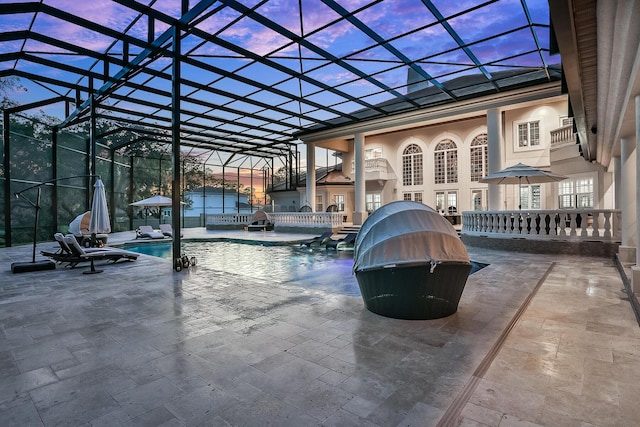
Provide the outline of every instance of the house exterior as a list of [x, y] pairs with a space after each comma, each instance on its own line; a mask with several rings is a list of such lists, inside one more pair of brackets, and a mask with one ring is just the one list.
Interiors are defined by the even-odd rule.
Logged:
[[198, 217], [202, 215], [218, 213], [252, 213], [252, 207], [248, 202], [248, 196], [229, 189], [224, 189], [220, 187], [205, 186], [194, 189], [185, 193], [185, 200], [187, 200], [187, 204], [184, 209], [183, 217]]
[[[408, 126], [393, 126], [336, 137], [310, 137], [307, 147], [307, 175], [295, 189], [287, 192], [273, 191], [269, 194], [276, 205], [291, 210], [296, 206], [310, 205], [316, 213], [335, 203], [344, 214], [345, 221], [360, 225], [369, 213], [381, 206], [394, 200], [416, 200], [436, 209], [453, 223], [460, 223], [462, 211], [487, 210], [533, 209], [612, 208], [614, 204], [613, 174], [601, 166], [587, 161], [581, 156], [570, 117], [567, 96], [561, 93], [559, 84], [547, 84], [540, 88], [543, 93], [534, 99], [530, 96], [531, 87], [508, 95], [511, 100], [522, 98], [520, 102], [505, 102], [498, 107], [500, 100], [496, 99], [446, 114], [434, 111]], [[489, 185], [478, 181], [487, 174], [514, 165], [520, 162], [567, 176], [566, 180], [557, 183], [510, 185], [492, 185], [497, 196], [493, 207], [489, 198]], [[315, 169], [315, 187], [310, 192], [307, 184], [316, 146], [339, 151], [342, 163], [334, 167]], [[356, 184], [359, 166], [363, 174], [364, 212], [358, 212]], [[489, 165], [492, 161], [497, 166], [490, 170]], [[358, 145], [361, 152], [358, 160]]]
[[312, 208], [311, 203], [307, 195], [306, 188], [307, 184], [306, 175], [300, 175], [298, 184], [293, 188], [287, 189], [285, 183], [279, 183], [270, 188], [268, 193], [272, 202], [272, 206], [264, 208], [273, 212], [289, 212], [306, 211], [323, 212], [330, 210], [347, 213], [347, 207], [353, 206], [354, 186], [353, 179], [343, 173], [343, 163], [340, 162], [333, 166], [318, 168], [316, 172], [316, 202]]

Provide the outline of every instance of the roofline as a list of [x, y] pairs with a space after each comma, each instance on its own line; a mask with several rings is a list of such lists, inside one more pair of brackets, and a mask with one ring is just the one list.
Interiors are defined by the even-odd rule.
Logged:
[[333, 139], [352, 139], [357, 132], [366, 135], [371, 135], [390, 132], [423, 125], [429, 121], [440, 121], [445, 119], [477, 116], [480, 111], [486, 111], [492, 109], [506, 110], [516, 108], [519, 104], [567, 95], [562, 94], [561, 81], [556, 81], [528, 87], [497, 94], [489, 95], [448, 104], [435, 106], [405, 113], [352, 124], [316, 132], [301, 133], [296, 136], [305, 143], [320, 142]]

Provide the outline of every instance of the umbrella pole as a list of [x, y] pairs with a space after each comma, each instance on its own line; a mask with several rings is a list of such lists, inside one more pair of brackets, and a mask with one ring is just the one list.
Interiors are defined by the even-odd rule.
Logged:
[[90, 262], [90, 270], [83, 271], [83, 274], [96, 274], [101, 273], [104, 271], [102, 270], [96, 270], [95, 268], [94, 261], [94, 257], [91, 257]]
[[518, 181], [519, 185], [518, 190], [518, 202], [519, 210], [521, 210], [521, 177], [518, 177]]

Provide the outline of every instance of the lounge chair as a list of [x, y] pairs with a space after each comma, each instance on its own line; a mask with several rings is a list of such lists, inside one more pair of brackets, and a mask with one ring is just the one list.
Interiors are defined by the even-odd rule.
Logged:
[[331, 237], [333, 233], [334, 232], [328, 231], [330, 232], [325, 232], [320, 235], [300, 242], [300, 247], [304, 246], [309, 247], [316, 245], [314, 246], [319, 246], [325, 244]]
[[[173, 230], [172, 225], [167, 223], [168, 224], [159, 224], [159, 230], [164, 236], [168, 237], [173, 238]], [[181, 238], [183, 236], [182, 232], [181, 234]]]
[[140, 225], [136, 231], [136, 239], [140, 238], [163, 239], [165, 236], [162, 232], [158, 230], [154, 230], [151, 226], [145, 225]]
[[[55, 252], [41, 251], [41, 255], [48, 257], [61, 264], [64, 263], [69, 263], [74, 265], [79, 262], [78, 256], [74, 253], [65, 240], [63, 233], [55, 233], [54, 238], [60, 247]], [[106, 250], [106, 248], [84, 248], [85, 252], [89, 253], [97, 251]]]
[[342, 250], [348, 250], [353, 249], [354, 245], [358, 233], [349, 233], [343, 238], [334, 240], [330, 240], [325, 244], [325, 249]]
[[64, 236], [64, 240], [68, 247], [71, 253], [76, 258], [65, 260], [70, 264], [71, 268], [82, 262], [91, 262], [91, 272], [97, 272], [94, 267], [94, 260], [106, 260], [114, 263], [122, 259], [132, 261], [138, 259], [139, 253], [113, 248], [93, 248], [93, 250], [88, 250], [84, 248], [79, 244], [74, 235], [69, 234]]
[[274, 223], [271, 222], [269, 217], [266, 212], [260, 210], [255, 212], [252, 219], [252, 223], [247, 226], [247, 231], [270, 231], [274, 230]]
[[173, 230], [171, 224], [159, 224], [159, 228], [161, 233], [165, 236], [169, 237], [173, 237]]

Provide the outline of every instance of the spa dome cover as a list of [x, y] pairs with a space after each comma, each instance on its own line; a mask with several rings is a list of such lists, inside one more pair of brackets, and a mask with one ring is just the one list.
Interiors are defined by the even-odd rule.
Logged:
[[469, 256], [463, 243], [458, 236], [456, 231], [446, 219], [433, 209], [419, 202], [407, 201], [396, 201], [382, 206], [371, 214], [363, 224], [356, 239], [354, 253], [354, 272], [398, 266], [435, 263], [452, 262], [470, 263]]

